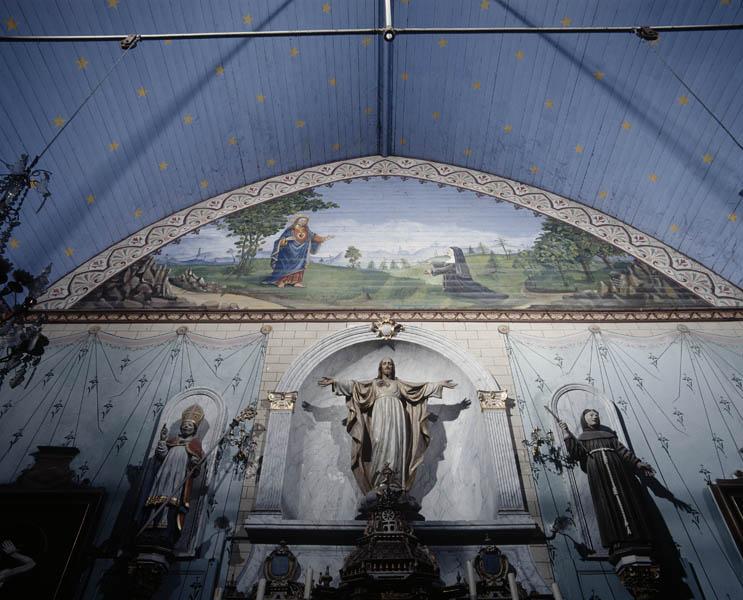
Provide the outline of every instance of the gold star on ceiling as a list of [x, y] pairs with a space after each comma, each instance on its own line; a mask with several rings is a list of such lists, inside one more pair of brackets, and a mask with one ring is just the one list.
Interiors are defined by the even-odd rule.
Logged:
[[682, 95], [677, 100], [679, 104], [683, 106], [688, 105], [689, 101], [689, 99], [687, 96], [683, 95]]
[[599, 191], [598, 194], [599, 199], [606, 199], [608, 195], [608, 192], [606, 191]]
[[53, 120], [53, 122], [56, 127], [60, 127], [65, 123], [65, 119], [58, 115]]
[[648, 178], [650, 182], [655, 183], [658, 181], [658, 177], [657, 174], [653, 173], [652, 173], [650, 174], [649, 174]]
[[488, 9], [490, 5], [490, 1], [488, 0], [482, 0], [480, 7], [482, 10], [486, 10]]
[[234, 136], [230, 136], [227, 141], [228, 144], [231, 145], [237, 145], [238, 141], [236, 137]]
[[298, 48], [294, 47], [293, 46], [290, 50], [290, 55], [291, 57], [295, 57], [299, 55], [299, 51]]
[[341, 147], [340, 143], [335, 143], [332, 145], [332, 149], [335, 151], [339, 151]]
[[605, 75], [606, 74], [602, 71], [598, 70], [593, 73], [594, 78], [600, 81], [604, 79]]
[[627, 120], [623, 121], [622, 125], [621, 125], [624, 130], [628, 130], [631, 129], [631, 125]]
[[16, 238], [11, 238], [9, 242], [9, 244], [12, 249], [16, 249], [19, 247], [20, 243]]
[[409, 76], [408, 72], [403, 72], [401, 75], [401, 79], [404, 81], [408, 81], [409, 77]]
[[182, 120], [185, 125], [191, 125], [193, 122], [193, 116], [189, 114], [188, 114], [184, 116]]
[[675, 233], [679, 231], [679, 226], [676, 224], [671, 224], [670, 227], [670, 231], [673, 233]]
[[575, 152], [579, 154], [584, 152], [584, 147], [581, 145], [579, 144], [575, 146]]
[[107, 4], [109, 8], [117, 8], [118, 4], [119, 4], [119, 0], [107, 0]]
[[164, 45], [168, 46], [172, 45], [173, 42], [172, 39], [165, 39], [163, 42]]
[[133, 213], [135, 218], [139, 218], [142, 216], [143, 212], [141, 208], [136, 208]]
[[444, 39], [446, 38], [440, 38], [438, 42], [439, 47], [442, 48], [446, 47], [448, 44], [448, 40]]
[[108, 146], [109, 150], [113, 152], [117, 150], [120, 146], [120, 144], [115, 141], [112, 141]]
[[731, 0], [721, 0], [721, 5], [727, 6], [731, 5]]
[[272, 159], [268, 159], [266, 162], [266, 164], [270, 167], [274, 166], [276, 164], [276, 160]]
[[168, 163], [164, 161], [160, 162], [158, 166], [160, 171], [163, 171], [167, 169], [169, 165], [169, 163]]
[[215, 71], [217, 76], [220, 76], [224, 74], [225, 70], [223, 66], [221, 65], [220, 65], [216, 67]]
[[247, 14], [243, 16], [242, 20], [245, 25], [251, 25], [253, 21], [253, 17], [251, 15]]
[[464, 151], [464, 155], [467, 157], [471, 156], [472, 152], [471, 148], [465, 148]]
[[65, 252], [66, 256], [71, 257], [72, 257], [74, 253], [74, 249], [73, 248], [68, 246], [67, 248], [66, 246]]
[[714, 159], [713, 155], [709, 153], [705, 153], [703, 157], [703, 162], [706, 164], [711, 164], [711, 163]]
[[534, 174], [538, 173], [539, 169], [537, 165], [532, 165], [529, 169], [532, 174]]
[[547, 99], [544, 104], [547, 109], [551, 109], [553, 108], [554, 104], [553, 100], [549, 99]]
[[337, 83], [337, 82], [336, 78], [330, 78], [328, 81], [328, 82], [331, 87], [335, 87]]
[[330, 13], [331, 11], [331, 6], [329, 3], [325, 3], [322, 5], [322, 9], [323, 13]]
[[305, 124], [305, 121], [300, 119], [295, 121], [295, 126], [298, 128], [304, 128]]
[[367, 47], [373, 42], [372, 38], [367, 36], [368, 37], [364, 37], [361, 42], [362, 46]]
[[262, 94], [260, 94], [256, 96], [256, 100], [260, 103], [264, 103], [266, 98], [266, 96]]
[[406, 145], [407, 143], [407, 142], [406, 138], [402, 137], [401, 137], [399, 142], [401, 146], [402, 145]]
[[736, 222], [737, 221], [737, 217], [736, 213], [730, 213], [727, 218], [728, 220], [732, 222]]
[[208, 180], [204, 179], [203, 179], [199, 182], [200, 188], [205, 189], [207, 188], [209, 184]]
[[144, 97], [147, 95], [147, 91], [145, 87], [139, 87], [136, 91], [138, 96], [140, 97]]
[[563, 27], [568, 27], [572, 24], [572, 20], [568, 17], [566, 15], [560, 22]]
[[364, 113], [368, 115], [372, 114], [373, 112], [373, 108], [369, 106], [368, 106], [364, 108]]
[[438, 111], [434, 111], [432, 114], [433, 119], [435, 120], [439, 120], [441, 116], [441, 113]]
[[512, 125], [508, 124], [506, 124], [503, 128], [504, 133], [508, 134], [509, 133], [513, 130]]
[[92, 205], [95, 201], [95, 198], [93, 194], [89, 194], [86, 198], [86, 201], [88, 205]]
[[517, 52], [516, 50], [515, 56], [517, 60], [521, 60], [523, 59], [525, 55], [523, 51], [522, 50], [518, 50]]
[[79, 57], [76, 61], [76, 63], [79, 69], [82, 70], [86, 69], [89, 63], [89, 61], [83, 57]]
[[477, 90], [481, 89], [481, 82], [479, 81], [475, 81], [472, 85], [472, 89]]
[[17, 30], [18, 24], [16, 20], [12, 17], [9, 17], [5, 22], [6, 27], [7, 31], [10, 31]]

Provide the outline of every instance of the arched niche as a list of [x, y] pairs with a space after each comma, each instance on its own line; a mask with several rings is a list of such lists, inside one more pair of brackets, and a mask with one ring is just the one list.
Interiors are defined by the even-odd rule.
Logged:
[[[590, 384], [569, 383], [562, 386], [555, 391], [550, 402], [552, 411], [562, 419], [577, 437], [581, 432], [580, 417], [585, 409], [592, 408], [599, 412], [601, 424], [614, 430], [622, 443], [631, 448], [617, 408], [613, 401]], [[607, 549], [602, 546], [587, 478], [578, 464], [573, 469], [567, 469], [567, 480], [570, 490], [573, 511], [576, 525], [581, 532], [584, 543], [596, 553], [591, 558], [607, 558]], [[568, 452], [561, 437], [560, 443], [563, 451]], [[562, 432], [556, 422], [553, 430]]]
[[[491, 520], [496, 517], [499, 479], [490, 450], [488, 435], [477, 398], [477, 390], [499, 390], [496, 379], [465, 352], [440, 335], [411, 325], [390, 342], [374, 338], [368, 326], [357, 326], [333, 334], [309, 349], [293, 362], [276, 387], [279, 392], [299, 392], [289, 428], [281, 504], [284, 518], [308, 521], [316, 520], [353, 519], [361, 495], [350, 469], [351, 442], [342, 422], [346, 415], [344, 398], [333, 395], [329, 388], [320, 388], [316, 381], [323, 375], [356, 379], [374, 379], [380, 359], [388, 355], [395, 360], [398, 378], [410, 381], [453, 379], [459, 384], [454, 390], [444, 390], [443, 399], [430, 399], [428, 410], [438, 418], [429, 424], [431, 442], [411, 493], [421, 502], [423, 515], [429, 520]], [[465, 397], [471, 401], [469, 408], [461, 409], [458, 405]], [[516, 457], [512, 452], [510, 459], [515, 472]]]

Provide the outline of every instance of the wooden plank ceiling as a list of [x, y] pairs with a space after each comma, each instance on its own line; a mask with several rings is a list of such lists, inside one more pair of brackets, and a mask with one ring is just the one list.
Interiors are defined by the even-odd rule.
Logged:
[[[743, 152], [696, 98], [672, 75], [671, 67], [739, 141], [743, 138], [743, 31], [667, 34], [653, 46], [630, 34], [532, 35], [400, 35], [389, 45], [389, 69], [384, 69], [384, 44], [378, 36], [143, 42], [114, 66], [121, 53], [117, 43], [0, 44], [0, 158], [10, 163], [22, 152], [35, 156], [113, 66], [111, 74], [38, 165], [53, 172], [53, 200], [35, 215], [38, 200], [31, 196], [10, 246], [13, 261], [36, 272], [51, 261], [54, 280], [113, 243], [181, 208], [253, 181], [324, 162], [384, 152], [462, 165], [516, 179], [594, 206], [662, 240], [739, 285], [743, 282], [742, 210]], [[379, 0], [246, 0], [209, 3], [196, 0], [8, 0], [0, 8], [0, 25], [6, 34], [94, 34], [370, 27], [382, 24]], [[742, 0], [600, 1], [394, 0], [395, 26], [558, 26], [731, 23], [743, 21]], [[390, 111], [389, 127], [379, 119], [385, 108]]]

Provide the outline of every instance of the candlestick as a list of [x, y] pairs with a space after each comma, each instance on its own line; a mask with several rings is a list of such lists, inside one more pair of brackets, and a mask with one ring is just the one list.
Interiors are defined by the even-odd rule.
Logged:
[[563, 598], [560, 590], [558, 586], [557, 582], [553, 582], [551, 587], [554, 599], [555, 600], [563, 600]]
[[256, 597], [256, 600], [264, 600], [265, 593], [266, 589], [266, 579], [262, 578], [260, 579], [259, 579]]
[[311, 595], [311, 591], [313, 579], [313, 571], [311, 567], [308, 567], [305, 577], [304, 596], [303, 595], [304, 600], [310, 600]]
[[512, 572], [508, 572], [508, 581], [512, 600], [519, 600], [519, 594], [515, 574]]
[[476, 585], [473, 566], [472, 561], [467, 560], [466, 563], [466, 569], [469, 588], [469, 594], [470, 600], [477, 600], [477, 594]]

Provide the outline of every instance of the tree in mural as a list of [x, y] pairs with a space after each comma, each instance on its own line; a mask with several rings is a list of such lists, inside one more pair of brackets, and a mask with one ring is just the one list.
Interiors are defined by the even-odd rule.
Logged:
[[345, 253], [344, 258], [348, 259], [350, 266], [355, 269], [359, 264], [362, 255], [359, 249], [354, 246], [349, 246]]
[[321, 196], [313, 190], [304, 190], [284, 197], [274, 201], [270, 201], [241, 211], [224, 219], [219, 225], [220, 229], [224, 229], [228, 231], [227, 235], [237, 238], [235, 244], [237, 251], [237, 263], [234, 268], [234, 273], [239, 274], [250, 273], [254, 267], [254, 260], [257, 253], [266, 239], [282, 230], [286, 224], [287, 217], [298, 212], [316, 211], [340, 207], [335, 203], [322, 200]]
[[[574, 255], [574, 260], [579, 263], [584, 273], [585, 280], [589, 282], [595, 281], [591, 267], [591, 263], [594, 258], [600, 258], [608, 268], [612, 268], [608, 258], [617, 252], [610, 245], [571, 225], [552, 219], [546, 219], [542, 225], [543, 232], [540, 237], [548, 237], [556, 243], [564, 243], [568, 254]], [[569, 245], [575, 246], [575, 251]]]
[[566, 277], [568, 269], [569, 263], [576, 262], [579, 252], [578, 247], [575, 242], [568, 238], [555, 235], [548, 231], [544, 231], [537, 238], [532, 249], [529, 253], [529, 257], [538, 263], [545, 267], [556, 269], [559, 273], [565, 288], [569, 287], [569, 283]]
[[497, 264], [497, 260], [494, 251], [490, 250], [489, 257], [487, 263], [487, 265], [491, 273], [495, 273], [498, 271]]

